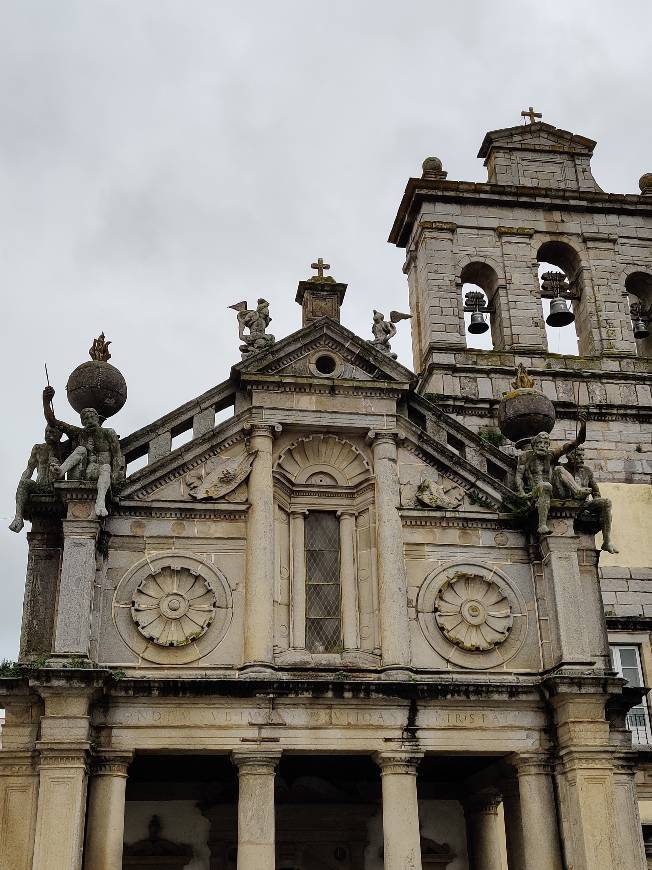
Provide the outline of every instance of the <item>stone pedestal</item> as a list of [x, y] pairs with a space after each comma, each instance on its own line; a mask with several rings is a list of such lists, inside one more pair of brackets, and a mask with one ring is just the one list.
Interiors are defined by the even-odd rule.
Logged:
[[382, 787], [384, 859], [384, 870], [422, 870], [419, 817], [416, 778], [417, 768], [422, 755], [386, 752], [378, 752], [374, 757], [381, 770]]
[[470, 870], [503, 870], [501, 843], [503, 835], [498, 814], [498, 810], [500, 803], [500, 797], [494, 793], [478, 795], [470, 798], [464, 802]]
[[62, 555], [63, 540], [60, 529], [54, 524], [34, 518], [32, 522], [32, 531], [27, 534], [29, 547], [21, 633], [20, 660], [24, 661], [48, 654], [52, 648], [57, 597]]
[[125, 804], [125, 794], [128, 766], [131, 760], [131, 753], [124, 753], [117, 751], [106, 751], [93, 759], [89, 784], [88, 815], [86, 829], [86, 841], [84, 857], [84, 870], [122, 870]]
[[32, 870], [81, 870], [82, 856], [87, 784], [87, 750], [75, 745], [55, 744], [40, 744], [38, 805]]
[[249, 449], [256, 453], [248, 483], [248, 496], [250, 504], [247, 521], [245, 596], [245, 615], [244, 664], [268, 667], [273, 663], [274, 587], [274, 513], [272, 463], [272, 449], [275, 426], [251, 424]]
[[378, 570], [382, 660], [383, 666], [400, 668], [411, 664], [406, 571], [403, 549], [403, 531], [399, 511], [400, 497], [397, 454], [397, 434], [390, 432], [373, 432], [369, 434], [373, 445], [377, 533]]
[[275, 770], [281, 755], [280, 751], [259, 751], [253, 750], [235, 750], [232, 754], [232, 759], [238, 768], [239, 786], [238, 811], [238, 839], [237, 870], [275, 870], [275, 819], [274, 786]]
[[[525, 870], [562, 870], [557, 813], [556, 808], [551, 766], [545, 757], [532, 755], [515, 757], [514, 762], [518, 775], [519, 809], [521, 824], [521, 850], [526, 860], [514, 865]], [[505, 802], [505, 819], [510, 866], [512, 870], [510, 839], [511, 815], [509, 801]]]
[[32, 870], [32, 854], [33, 850], [38, 788], [38, 776], [33, 752], [4, 749], [0, 753], [0, 866], [17, 870]]
[[[89, 519], [91, 503], [70, 501], [68, 505], [68, 519], [63, 520], [64, 542], [56, 617], [53, 653], [59, 656], [89, 656], [91, 619], [90, 618], [96, 569], [96, 543], [100, 526], [96, 519]], [[82, 518], [75, 516], [78, 511], [87, 515]]]

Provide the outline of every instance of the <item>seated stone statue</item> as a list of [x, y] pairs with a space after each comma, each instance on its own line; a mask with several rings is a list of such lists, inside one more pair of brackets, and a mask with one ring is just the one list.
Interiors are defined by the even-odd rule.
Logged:
[[516, 473], [516, 487], [519, 495], [536, 504], [538, 515], [538, 532], [542, 535], [552, 534], [547, 524], [551, 498], [554, 492], [563, 491], [569, 493], [566, 497], [584, 500], [591, 494], [590, 489], [577, 483], [567, 469], [557, 464], [562, 456], [569, 453], [586, 440], [586, 412], [580, 410], [579, 417], [581, 425], [576, 439], [557, 448], [552, 448], [550, 436], [545, 432], [541, 432], [532, 439], [531, 446], [519, 456]]
[[[584, 450], [580, 446], [568, 453], [565, 469], [572, 477], [576, 485], [589, 491], [585, 501], [584, 514], [600, 523], [603, 536], [602, 550], [611, 553], [618, 553], [618, 549], [613, 544], [611, 540], [612, 514], [610, 500], [601, 496], [600, 490], [595, 478], [593, 471], [584, 464]], [[560, 476], [557, 481], [555, 495], [560, 498], [573, 498], [572, 490], [567, 486], [567, 477]]]
[[[17, 533], [21, 531], [24, 526], [24, 510], [28, 497], [32, 492], [52, 484], [59, 478], [59, 471], [61, 465], [71, 452], [72, 446], [70, 441], [61, 442], [62, 434], [61, 430], [51, 425], [47, 425], [45, 431], [45, 443], [35, 444], [31, 451], [27, 466], [20, 479], [16, 493], [16, 511], [14, 519], [9, 526], [10, 530]], [[36, 470], [36, 480], [31, 479]]]
[[107, 516], [106, 495], [110, 487], [124, 480], [124, 464], [118, 437], [113, 429], [103, 427], [98, 412], [92, 408], [85, 408], [80, 412], [81, 428], [56, 420], [51, 403], [55, 393], [53, 387], [46, 387], [43, 392], [43, 404], [45, 417], [48, 423], [64, 433], [77, 445], [67, 458], [60, 465], [57, 473], [59, 478], [64, 478], [67, 473], [73, 479], [81, 479], [97, 482], [97, 495], [95, 505], [95, 512], [98, 517]]

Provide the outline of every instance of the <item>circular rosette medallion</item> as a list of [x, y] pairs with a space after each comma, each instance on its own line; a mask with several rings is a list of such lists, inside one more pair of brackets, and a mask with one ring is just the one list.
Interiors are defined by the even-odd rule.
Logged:
[[138, 630], [147, 639], [160, 646], [173, 647], [185, 646], [203, 635], [215, 617], [217, 598], [210, 581], [188, 567], [164, 566], [142, 579], [135, 590], [131, 607], [132, 616]]
[[480, 575], [470, 574], [457, 574], [441, 586], [436, 596], [434, 610], [437, 624], [449, 641], [462, 649], [472, 651], [485, 651], [490, 650], [507, 639], [513, 623], [512, 609], [508, 600], [497, 583]]

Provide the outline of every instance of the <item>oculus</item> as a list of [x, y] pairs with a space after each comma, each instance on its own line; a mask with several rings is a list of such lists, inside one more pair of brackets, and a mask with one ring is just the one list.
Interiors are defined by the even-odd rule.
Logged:
[[480, 575], [460, 573], [455, 575], [441, 586], [435, 599], [434, 611], [437, 624], [448, 640], [462, 649], [470, 651], [489, 651], [506, 640], [513, 625], [512, 609], [508, 599], [498, 584]]

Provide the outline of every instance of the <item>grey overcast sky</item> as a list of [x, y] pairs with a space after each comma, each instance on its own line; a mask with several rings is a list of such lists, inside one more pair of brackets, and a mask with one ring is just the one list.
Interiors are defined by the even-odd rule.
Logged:
[[[486, 171], [475, 156], [485, 131], [521, 123], [520, 111], [532, 104], [550, 123], [598, 140], [593, 166], [598, 183], [607, 191], [638, 192], [638, 176], [652, 170], [650, 93], [652, 4], [648, 1], [541, 0], [401, 0], [176, 0], [1, 0], [0, 5], [0, 274], [4, 305], [1, 342], [4, 413], [0, 467], [4, 528], [13, 514], [13, 493], [33, 442], [43, 440], [40, 394], [47, 360], [59, 416], [76, 421], [65, 399], [65, 380], [102, 329], [112, 341], [113, 360], [130, 385], [128, 403], [112, 424], [123, 436], [223, 380], [238, 357], [235, 315], [227, 305], [262, 294], [271, 301], [272, 331], [280, 338], [300, 326], [294, 291], [314, 258], [322, 255], [349, 286], [342, 321], [362, 336], [369, 336], [371, 309], [408, 308], [402, 253], [385, 242], [408, 176], [419, 175], [424, 156], [439, 155], [451, 179], [484, 180]], [[1, 530], [0, 658], [17, 656], [27, 539]], [[408, 324], [402, 323], [395, 346], [401, 361], [411, 366]]]

